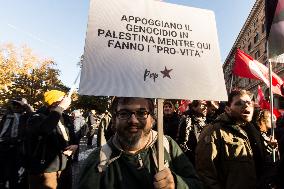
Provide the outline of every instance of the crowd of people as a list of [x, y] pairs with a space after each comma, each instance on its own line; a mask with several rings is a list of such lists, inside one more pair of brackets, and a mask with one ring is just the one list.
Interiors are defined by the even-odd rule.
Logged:
[[64, 92], [56, 90], [52, 90], [45, 93], [43, 101], [45, 105], [34, 111], [33, 107], [29, 105], [26, 99], [22, 98], [13, 99], [8, 103], [7, 110], [1, 119], [0, 126], [0, 189], [23, 189], [32, 188], [36, 189], [43, 188], [72, 188], [72, 163], [78, 161], [79, 149], [79, 142], [82, 137], [86, 137], [88, 141], [88, 147], [93, 149], [93, 139], [95, 132], [100, 126], [100, 121], [106, 116], [96, 113], [94, 109], [90, 111], [85, 120], [80, 110], [74, 110], [68, 115], [65, 110], [69, 109], [71, 102], [71, 98], [66, 96]]
[[[157, 161], [158, 146], [156, 106], [152, 98], [116, 97], [108, 110], [101, 114], [94, 110], [85, 113], [86, 119], [81, 110], [73, 110], [70, 114], [66, 114], [66, 109], [70, 108], [71, 100], [65, 93], [57, 90], [52, 90], [44, 93], [44, 106], [35, 111], [24, 98], [10, 100], [8, 111], [2, 118], [0, 124], [0, 189], [68, 188], [72, 188], [72, 164], [78, 160], [79, 148], [79, 142], [82, 137], [86, 137], [88, 146], [95, 149], [84, 162], [85, 166], [80, 171], [78, 188], [86, 189], [91, 188], [121, 189], [128, 188], [172, 188], [253, 189], [284, 189], [284, 182], [280, 179], [284, 178], [283, 156], [284, 152], [284, 115], [273, 122], [277, 126], [271, 133], [271, 115], [269, 110], [260, 109], [249, 91], [243, 90], [235, 90], [230, 93], [227, 102], [196, 100], [190, 102], [186, 111], [178, 111], [178, 106], [170, 100], [165, 100], [163, 106], [163, 121], [164, 135], [163, 139], [164, 157], [164, 166], [160, 168]], [[95, 134], [97, 138], [96, 147], [92, 143]]]

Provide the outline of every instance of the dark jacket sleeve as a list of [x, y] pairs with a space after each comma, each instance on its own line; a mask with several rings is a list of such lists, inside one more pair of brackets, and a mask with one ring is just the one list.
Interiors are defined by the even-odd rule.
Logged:
[[218, 189], [222, 188], [218, 180], [217, 166], [216, 168], [215, 163], [217, 160], [218, 150], [216, 149], [219, 149], [217, 135], [215, 131], [213, 130], [212, 125], [210, 125], [203, 129], [203, 130], [199, 138], [199, 141], [196, 148], [196, 168], [199, 175], [201, 179], [204, 183], [206, 187], [207, 188], [214, 189]]
[[79, 143], [79, 139], [80, 141], [79, 137], [75, 134], [75, 127], [70, 117], [71, 116], [66, 115], [68, 114], [63, 114], [65, 126], [67, 126], [69, 134], [70, 140], [69, 144], [72, 145], [78, 145]]
[[183, 153], [181, 149], [173, 139], [168, 138], [170, 145], [171, 156], [172, 161], [171, 166], [173, 167], [170, 167], [175, 180], [176, 188], [179, 189], [189, 189], [193, 188], [198, 189], [203, 188], [203, 187], [202, 183], [197, 174], [192, 164], [185, 154]]
[[58, 107], [54, 109], [47, 115], [39, 113], [35, 114], [29, 119], [28, 124], [28, 132], [33, 134], [40, 135], [48, 135], [53, 132], [54, 129], [56, 128], [61, 116], [63, 112], [63, 109], [60, 107]]

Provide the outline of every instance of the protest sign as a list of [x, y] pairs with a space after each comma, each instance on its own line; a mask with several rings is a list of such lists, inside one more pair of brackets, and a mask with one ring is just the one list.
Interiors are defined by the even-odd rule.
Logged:
[[91, 0], [83, 64], [79, 90], [79, 94], [92, 95], [161, 98], [176, 99], [227, 100], [227, 93], [225, 87], [224, 79], [218, 43], [218, 39], [214, 14], [212, 11], [178, 5], [162, 2], [150, 0]]

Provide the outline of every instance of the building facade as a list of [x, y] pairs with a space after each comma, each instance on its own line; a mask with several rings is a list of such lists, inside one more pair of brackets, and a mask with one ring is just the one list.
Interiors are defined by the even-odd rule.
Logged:
[[[256, 60], [265, 65], [268, 66], [267, 49], [266, 35], [265, 14], [265, 0], [256, 0], [256, 1], [245, 22], [236, 40], [225, 61], [223, 65], [223, 68], [226, 86], [228, 92], [232, 89], [236, 88], [240, 88], [248, 90], [257, 96], [257, 89], [259, 84], [267, 97], [268, 95], [268, 90], [266, 85], [262, 81], [251, 79], [245, 78], [241, 78], [235, 75], [233, 75], [232, 70], [235, 61], [234, 59], [235, 53], [238, 48], [242, 50], [247, 54], [248, 54]], [[283, 79], [284, 73], [284, 64], [272, 62], [273, 67], [273, 71]], [[284, 109], [284, 98], [278, 95], [274, 95], [274, 104], [276, 108]]]

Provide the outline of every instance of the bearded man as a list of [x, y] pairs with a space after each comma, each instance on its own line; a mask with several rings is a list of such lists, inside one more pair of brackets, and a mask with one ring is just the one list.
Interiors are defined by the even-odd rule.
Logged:
[[113, 122], [116, 132], [114, 136], [105, 145], [91, 153], [86, 162], [86, 165], [81, 174], [79, 184], [79, 188], [90, 189], [104, 188], [113, 189], [137, 188], [135, 189], [154, 188], [176, 189], [183, 188], [202, 188], [201, 183], [192, 165], [175, 141], [169, 137], [164, 136], [165, 161], [166, 163], [165, 167], [162, 171], [158, 171], [156, 153], [157, 155], [157, 133], [152, 128], [155, 122], [153, 117], [154, 107], [152, 100], [143, 98], [133, 98], [121, 97], [114, 100], [112, 106], [112, 114]]

